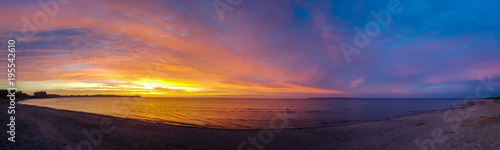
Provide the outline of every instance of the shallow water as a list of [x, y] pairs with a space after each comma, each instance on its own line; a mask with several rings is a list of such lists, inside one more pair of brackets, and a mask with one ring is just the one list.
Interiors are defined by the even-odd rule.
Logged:
[[139, 120], [151, 122], [198, 127], [217, 128], [240, 129], [254, 129], [282, 127], [286, 124], [286, 128], [295, 128], [329, 126], [344, 123], [348, 123], [391, 118], [396, 116], [407, 115], [428, 111], [449, 108], [456, 104], [463, 103], [464, 99], [458, 99], [454, 100], [448, 99], [444, 100], [428, 99], [252, 99], [240, 98], [236, 99], [230, 98], [214, 99], [202, 98], [204, 99], [188, 98], [150, 98], [128, 97], [72, 97], [70, 98], [34, 99], [19, 102], [22, 104], [41, 106], [59, 109], [85, 112]]

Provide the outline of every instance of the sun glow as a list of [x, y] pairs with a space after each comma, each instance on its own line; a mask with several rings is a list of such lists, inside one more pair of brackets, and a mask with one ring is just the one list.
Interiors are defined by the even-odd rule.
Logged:
[[141, 78], [140, 80], [130, 82], [135, 86], [130, 87], [133, 88], [155, 90], [169, 92], [176, 92], [174, 91], [181, 92], [197, 92], [202, 90], [203, 88], [196, 87], [194, 84], [185, 83], [173, 80], [170, 80], [158, 78]]

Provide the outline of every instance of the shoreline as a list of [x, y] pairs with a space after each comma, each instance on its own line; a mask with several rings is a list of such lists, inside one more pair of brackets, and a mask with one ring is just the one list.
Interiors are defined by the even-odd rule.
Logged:
[[[248, 142], [248, 137], [257, 137], [262, 129], [231, 129], [205, 128], [171, 125], [160, 123], [145, 122], [133, 119], [113, 117], [104, 115], [27, 105], [18, 104], [16, 117], [17, 139], [14, 145], [16, 149], [35, 147], [42, 149], [64, 149], [69, 146], [75, 149], [81, 141], [89, 141], [89, 137], [84, 134], [85, 129], [89, 134], [99, 130], [99, 125], [104, 120], [109, 120], [116, 129], [108, 134], [102, 132], [101, 142], [90, 145], [95, 149], [117, 149], [121, 148], [130, 149], [235, 149], [243, 142]], [[500, 104], [499, 100], [486, 99], [476, 103], [480, 108], [476, 111], [471, 113], [468, 118], [464, 118], [459, 128], [455, 131], [450, 128], [451, 124], [443, 120], [443, 113], [448, 110], [457, 109], [466, 109], [472, 106], [465, 103], [453, 108], [433, 111], [386, 119], [324, 127], [283, 129], [279, 132], [274, 132], [271, 142], [267, 143], [259, 143], [269, 149], [403, 149], [420, 149], [414, 142], [417, 139], [421, 140], [432, 137], [431, 132], [436, 128], [441, 128], [445, 131], [443, 135], [448, 137], [447, 142], [435, 144], [437, 149], [469, 146], [462, 144], [463, 139], [473, 140], [473, 144], [500, 146]], [[7, 112], [1, 112], [2, 123], [7, 121], [4, 116]], [[13, 145], [5, 140], [1, 141], [2, 146]], [[483, 119], [487, 118], [484, 124], [476, 125]], [[493, 139], [498, 142], [484, 142], [488, 139]], [[1, 107], [7, 104], [1, 103]], [[247, 144], [247, 148], [253, 148]]]

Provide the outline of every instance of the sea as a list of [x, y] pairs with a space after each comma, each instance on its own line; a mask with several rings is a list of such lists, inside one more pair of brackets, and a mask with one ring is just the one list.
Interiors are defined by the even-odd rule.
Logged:
[[66, 98], [30, 99], [18, 103], [72, 111], [76, 111], [132, 119], [149, 122], [191, 127], [233, 129], [263, 129], [286, 128], [308, 128], [332, 126], [355, 123], [391, 118], [450, 108], [457, 104], [466, 103], [465, 99], [376, 99], [354, 98], [332, 98], [310, 99], [274, 99], [252, 98], [159, 98], [137, 97], [64, 97]]

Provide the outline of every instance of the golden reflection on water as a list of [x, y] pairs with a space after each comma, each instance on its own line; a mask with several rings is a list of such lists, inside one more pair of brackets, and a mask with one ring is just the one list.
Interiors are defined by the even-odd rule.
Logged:
[[259, 99], [199, 99], [175, 98], [164, 99], [166, 98], [148, 98], [126, 97], [93, 97], [91, 98], [85, 97], [75, 98], [34, 99], [21, 102], [20, 103], [66, 110], [77, 111], [127, 118], [136, 119], [149, 122], [198, 127], [239, 129], [246, 128], [268, 128], [271, 119], [276, 116], [274, 111], [282, 111], [290, 102], [276, 100], [272, 101]]
[[343, 123], [355, 122], [388, 118], [399, 115], [405, 115], [418, 112], [448, 108], [455, 104], [464, 101], [460, 100], [384, 100], [362, 99], [333, 99], [329, 100], [315, 99], [247, 99], [243, 98], [235, 99], [210, 99], [206, 98], [202, 99], [188, 98], [150, 98], [128, 97], [73, 97], [69, 98], [39, 99], [28, 100], [19, 102], [22, 104], [34, 105], [59, 109], [106, 115], [140, 120], [150, 122], [196, 127], [240, 129], [255, 129], [270, 128], [271, 120], [281, 114], [290, 114], [295, 117], [289, 118], [287, 128], [328, 126]]

